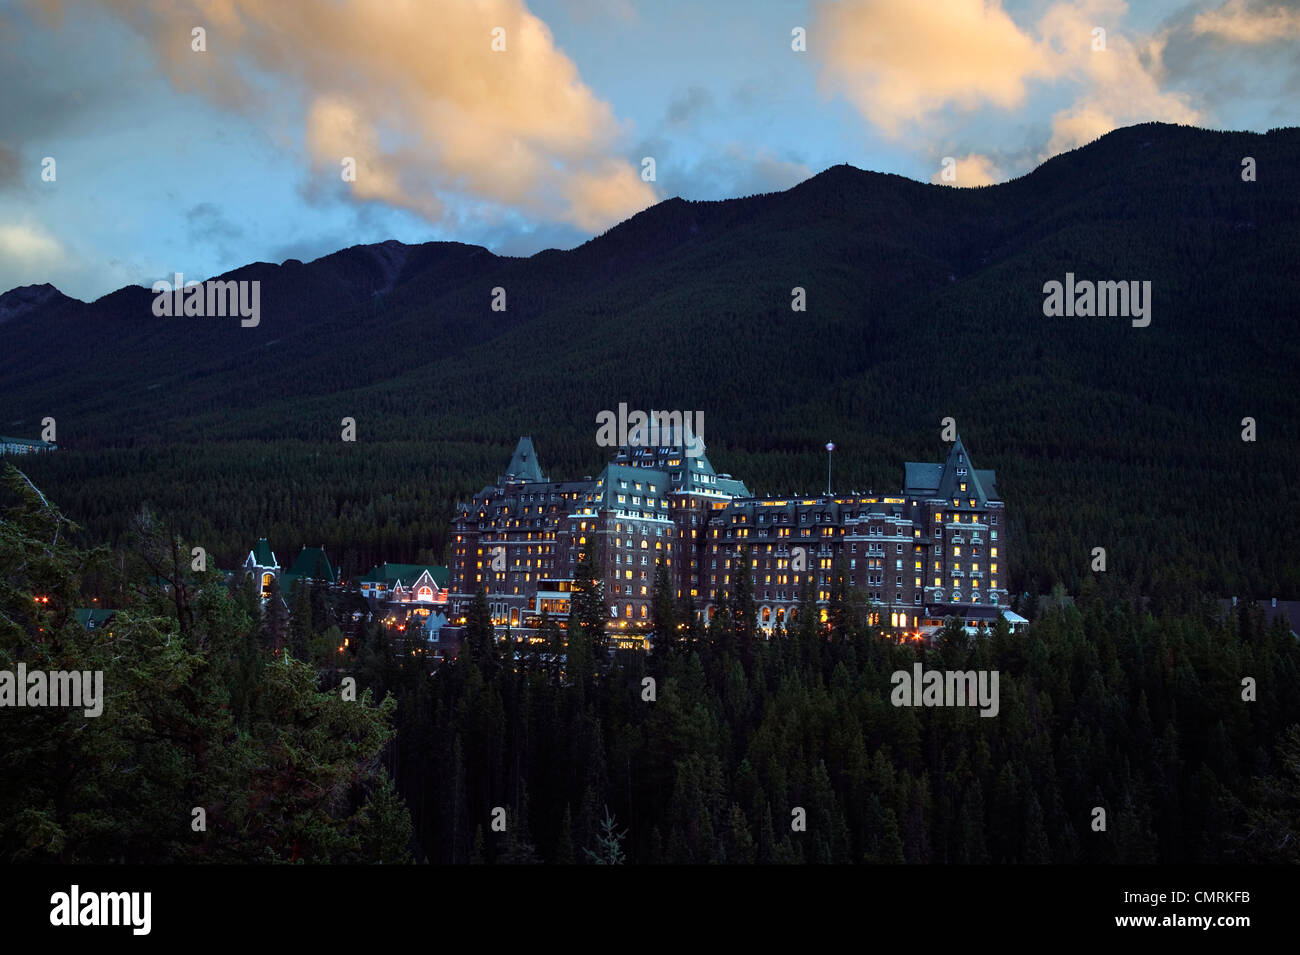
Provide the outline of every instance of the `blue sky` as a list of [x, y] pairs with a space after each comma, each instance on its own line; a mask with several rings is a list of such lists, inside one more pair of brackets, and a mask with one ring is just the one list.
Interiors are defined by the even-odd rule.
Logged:
[[[937, 183], [942, 157], [955, 157], [958, 187], [1003, 181], [1113, 128], [1150, 119], [1258, 131], [1295, 123], [1300, 79], [1300, 8], [1270, 2], [1021, 2], [874, 0], [681, 2], [677, 0], [278, 0], [0, 0], [0, 289], [45, 282], [87, 300], [129, 283], [149, 285], [178, 271], [195, 280], [253, 261], [308, 260], [349, 245], [381, 241], [458, 240], [514, 255], [574, 246], [664, 197], [716, 199], [784, 189], [840, 161]], [[340, 156], [358, 159], [357, 182], [341, 180]], [[206, 50], [191, 49], [194, 25], [205, 28]], [[795, 27], [806, 30], [806, 52], [790, 48]], [[655, 182], [640, 177], [645, 156], [656, 159]], [[490, 30], [504, 28], [505, 50], [492, 51]], [[41, 179], [44, 158], [55, 159], [55, 181]], [[1106, 30], [1104, 51], [1095, 48], [1097, 26]]]

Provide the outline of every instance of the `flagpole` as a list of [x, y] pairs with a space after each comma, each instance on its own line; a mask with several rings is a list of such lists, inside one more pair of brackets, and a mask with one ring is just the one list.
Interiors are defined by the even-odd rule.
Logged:
[[831, 497], [831, 464], [832, 454], [834, 450], [834, 443], [828, 442], [825, 447], [828, 454], [827, 488], [826, 491], [827, 496]]

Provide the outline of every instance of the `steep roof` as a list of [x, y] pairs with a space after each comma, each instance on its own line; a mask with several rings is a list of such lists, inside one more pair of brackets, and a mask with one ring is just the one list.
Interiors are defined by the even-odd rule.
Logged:
[[520, 438], [505, 472], [500, 476], [500, 483], [517, 482], [544, 482], [546, 479], [540, 468], [531, 436], [525, 436]]
[[257, 543], [251, 552], [256, 566], [265, 567], [275, 567], [279, 566], [274, 554], [269, 545], [268, 539], [264, 537], [258, 539]]
[[81, 625], [89, 630], [103, 625], [111, 620], [118, 611], [111, 609], [88, 608], [76, 608], [73, 615]]
[[[996, 487], [995, 470], [976, 470], [959, 434], [950, 448], [946, 461], [942, 464], [926, 462], [905, 462], [904, 494], [917, 497], [968, 500], [974, 498], [980, 505], [990, 500], [1000, 500]], [[967, 486], [965, 491], [959, 490], [963, 481]]]
[[743, 482], [728, 475], [718, 475], [704, 451], [702, 436], [692, 436], [689, 449], [681, 445], [679, 432], [667, 427], [660, 435], [666, 436], [662, 444], [651, 446], [622, 446], [609, 467], [633, 469], [643, 475], [651, 473], [667, 476], [669, 483], [666, 489], [669, 493], [705, 493], [737, 497], [748, 497], [751, 493]]
[[[979, 505], [985, 503], [988, 498], [959, 435], [953, 443], [943, 470], [938, 496], [944, 499], [975, 499]], [[968, 485], [965, 491], [959, 490], [962, 483]]]
[[294, 577], [303, 578], [332, 583], [336, 583], [336, 573], [323, 549], [319, 547], [308, 548], [304, 547], [298, 556], [289, 572]]

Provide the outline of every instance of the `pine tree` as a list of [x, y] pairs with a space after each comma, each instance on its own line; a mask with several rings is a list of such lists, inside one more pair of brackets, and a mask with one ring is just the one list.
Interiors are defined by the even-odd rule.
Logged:
[[757, 632], [757, 610], [754, 598], [753, 573], [750, 546], [746, 544], [741, 546], [738, 557], [733, 561], [732, 571], [734, 583], [728, 605], [731, 631], [735, 634], [736, 644], [747, 672], [752, 667], [755, 637]]
[[278, 576], [273, 576], [263, 611], [263, 628], [265, 636], [264, 643], [273, 651], [278, 653], [283, 651], [288, 625], [288, 612], [281, 588]]
[[609, 638], [606, 629], [609, 612], [605, 600], [603, 579], [600, 573], [596, 546], [593, 542], [584, 549], [576, 567], [571, 600], [570, 624], [581, 628], [596, 670], [602, 672], [608, 659]]
[[583, 849], [590, 863], [601, 865], [622, 865], [626, 861], [621, 842], [627, 834], [626, 830], [618, 831], [613, 817], [606, 805], [604, 818], [601, 824], [601, 830], [595, 840], [596, 849]]
[[461, 654], [464, 660], [477, 666], [485, 679], [490, 679], [497, 668], [497, 655], [496, 636], [486, 592], [481, 586], [471, 601], [467, 613]]
[[311, 602], [311, 585], [305, 581], [295, 581], [292, 591], [293, 610], [289, 620], [289, 651], [295, 659], [304, 661], [310, 659], [309, 646], [312, 635]]
[[571, 807], [566, 803], [560, 831], [556, 846], [554, 863], [558, 865], [571, 865], [575, 863], [575, 856], [573, 840], [573, 827]]
[[367, 797], [359, 822], [362, 859], [377, 864], [408, 864], [413, 861], [410, 850], [412, 839], [412, 825], [411, 816], [385, 769], [381, 767], [376, 784]]
[[679, 643], [676, 599], [673, 593], [672, 578], [664, 561], [660, 559], [657, 567], [652, 606], [652, 652], [655, 657], [666, 658], [673, 655]]

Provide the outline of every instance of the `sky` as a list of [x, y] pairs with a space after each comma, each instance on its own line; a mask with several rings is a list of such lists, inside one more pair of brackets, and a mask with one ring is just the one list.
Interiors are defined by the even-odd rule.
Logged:
[[1296, 124], [1300, 94], [1300, 0], [1143, 0], [932, 0], [160, 0], [0, 0], [0, 290], [45, 282], [86, 301], [128, 284], [150, 285], [177, 272], [200, 280], [253, 261], [311, 260], [343, 247], [386, 240], [468, 242], [507, 256], [574, 247], [662, 199], [717, 200], [786, 189], [838, 162], [955, 188], [1002, 182], [1119, 127], [1150, 120], [1259, 131]]

